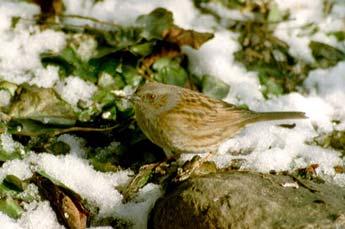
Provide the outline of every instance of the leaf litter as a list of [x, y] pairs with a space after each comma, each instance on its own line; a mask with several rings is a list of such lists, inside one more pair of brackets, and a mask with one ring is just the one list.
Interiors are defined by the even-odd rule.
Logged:
[[[133, 26], [122, 26], [79, 15], [64, 15], [64, 3], [58, 0], [44, 1], [32, 0], [41, 7], [41, 14], [34, 18], [42, 30], [51, 29], [65, 33], [67, 42], [61, 51], [48, 51], [40, 54], [42, 66], [58, 66], [60, 79], [65, 79], [72, 75], [98, 86], [90, 101], [79, 100], [75, 107], [64, 101], [54, 88], [42, 88], [26, 84], [15, 84], [5, 81], [0, 82], [0, 89], [6, 91], [10, 98], [10, 104], [1, 107], [1, 133], [11, 133], [26, 149], [58, 155], [68, 154], [70, 150], [67, 144], [57, 140], [58, 135], [70, 132], [87, 139], [89, 150], [86, 157], [96, 170], [103, 172], [116, 172], [129, 167], [138, 173], [123, 191], [124, 200], [130, 200], [136, 197], [138, 191], [150, 182], [161, 182], [162, 178], [156, 176], [151, 168], [143, 165], [161, 160], [162, 152], [145, 138], [133, 121], [133, 109], [126, 101], [114, 95], [113, 91], [133, 92], [137, 86], [147, 80], [151, 80], [188, 87], [216, 98], [224, 98], [231, 89], [225, 82], [208, 75], [195, 76], [188, 70], [188, 58], [180, 49], [185, 45], [197, 49], [214, 37], [212, 33], [184, 29], [174, 24], [172, 13], [164, 8], [157, 8], [148, 14], [139, 16]], [[194, 4], [202, 11], [219, 19], [221, 16], [204, 7], [206, 3], [216, 2], [230, 9], [237, 9], [254, 14], [254, 19], [229, 22], [228, 30], [239, 33], [238, 40], [242, 48], [235, 53], [235, 59], [249, 70], [258, 72], [263, 95], [267, 98], [302, 90], [301, 85], [311, 69], [330, 67], [345, 59], [344, 52], [335, 47], [316, 41], [310, 42], [309, 46], [316, 61], [312, 65], [296, 58], [289, 53], [289, 46], [273, 34], [276, 24], [287, 19], [288, 13], [279, 10], [277, 6], [268, 2], [207, 0], [201, 1], [194, 0]], [[125, 227], [131, 224], [120, 218], [97, 218], [97, 212], [76, 193], [60, 182], [49, 176], [43, 172], [34, 175], [31, 179], [23, 181], [13, 175], [8, 175], [0, 185], [0, 210], [14, 218], [19, 218], [24, 211], [22, 200], [17, 194], [25, 191], [29, 183], [38, 185], [42, 198], [48, 199], [56, 214], [60, 223], [69, 228], [84, 228], [90, 225], [114, 226]], [[17, 146], [15, 150], [9, 154], [6, 150], [0, 149], [0, 160], [3, 162], [25, 157], [24, 148]], [[315, 174], [316, 163], [298, 171], [296, 176], [312, 178]], [[330, 137], [329, 143], [317, 143], [336, 148], [342, 143], [335, 137]], [[342, 41], [343, 33], [340, 31], [328, 34]], [[69, 19], [80, 20], [80, 25], [67, 24]], [[23, 19], [16, 17], [12, 25], [14, 29]], [[129, 153], [137, 150], [142, 151], [143, 157]], [[339, 173], [343, 173], [342, 166], [338, 165], [335, 170]], [[308, 31], [312, 33], [317, 32], [317, 27], [310, 27]], [[331, 5], [325, 7], [325, 11], [330, 11]], [[95, 139], [95, 131], [101, 139]]]

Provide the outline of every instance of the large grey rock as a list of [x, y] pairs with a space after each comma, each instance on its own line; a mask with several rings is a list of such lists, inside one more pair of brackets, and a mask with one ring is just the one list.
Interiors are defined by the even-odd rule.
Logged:
[[294, 179], [290, 176], [240, 172], [230, 172], [228, 173], [212, 174], [200, 177], [192, 178], [182, 183], [173, 191], [157, 201], [151, 215], [149, 228], [165, 229], [174, 228], [345, 228], [345, 189], [329, 183], [317, 184], [310, 181], [303, 181], [298, 188], [284, 186], [295, 183]]

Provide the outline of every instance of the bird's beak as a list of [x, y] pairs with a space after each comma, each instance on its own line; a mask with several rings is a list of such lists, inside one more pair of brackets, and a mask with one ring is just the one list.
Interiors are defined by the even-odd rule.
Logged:
[[132, 102], [139, 102], [141, 100], [140, 97], [135, 94], [131, 95], [128, 99]]
[[136, 103], [141, 101], [141, 98], [137, 95], [134, 93], [130, 95], [127, 95], [122, 92], [124, 91], [114, 91], [116, 90], [112, 91], [112, 93], [116, 98], [123, 99], [127, 100], [133, 103]]

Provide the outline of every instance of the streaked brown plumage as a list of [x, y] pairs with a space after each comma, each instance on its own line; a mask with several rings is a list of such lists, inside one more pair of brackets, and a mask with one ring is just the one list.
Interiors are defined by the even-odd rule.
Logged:
[[133, 100], [136, 119], [139, 126], [146, 136], [154, 143], [162, 148], [165, 151], [167, 158], [181, 153], [190, 153], [215, 152], [221, 143], [228, 139], [237, 133], [241, 128], [250, 123], [261, 121], [284, 119], [295, 119], [306, 118], [303, 112], [263, 112], [263, 113], [245, 110], [217, 99], [213, 99], [194, 91], [180, 87], [153, 82], [148, 82], [139, 88], [133, 96]]

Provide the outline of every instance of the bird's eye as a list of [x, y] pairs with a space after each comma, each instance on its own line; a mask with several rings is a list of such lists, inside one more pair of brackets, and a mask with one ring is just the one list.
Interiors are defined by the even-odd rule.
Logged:
[[148, 94], [147, 97], [148, 99], [152, 100], [156, 98], [156, 95], [152, 94]]

